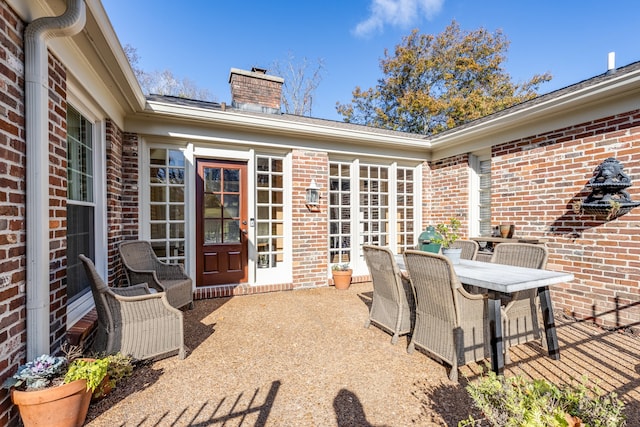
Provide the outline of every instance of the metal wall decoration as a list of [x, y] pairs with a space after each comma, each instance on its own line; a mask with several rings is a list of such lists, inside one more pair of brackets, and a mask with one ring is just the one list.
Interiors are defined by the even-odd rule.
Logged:
[[630, 178], [624, 173], [622, 164], [616, 158], [608, 158], [596, 168], [592, 177], [586, 186], [592, 190], [591, 194], [586, 197], [581, 205], [581, 210], [586, 213], [607, 217], [608, 220], [626, 214], [634, 208], [640, 206], [640, 202], [636, 202], [632, 201], [629, 194], [625, 189], [632, 185]]

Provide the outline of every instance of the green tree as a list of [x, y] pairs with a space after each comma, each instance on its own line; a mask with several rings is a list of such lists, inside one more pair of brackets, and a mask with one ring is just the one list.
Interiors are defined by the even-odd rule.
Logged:
[[452, 22], [440, 35], [420, 34], [416, 29], [396, 47], [393, 57], [385, 48], [385, 57], [379, 61], [384, 77], [378, 80], [376, 87], [364, 90], [357, 86], [352, 93], [352, 104], [336, 104], [337, 111], [344, 117], [344, 121], [377, 127], [423, 134], [434, 134], [536, 97], [539, 85], [551, 80], [551, 74], [534, 75], [529, 81], [515, 84], [503, 67], [509, 42], [499, 29], [493, 34], [482, 28], [471, 32], [462, 31], [456, 21]]

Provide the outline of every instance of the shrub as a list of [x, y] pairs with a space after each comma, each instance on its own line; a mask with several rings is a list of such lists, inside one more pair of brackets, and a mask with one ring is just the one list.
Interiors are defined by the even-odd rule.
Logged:
[[[503, 427], [553, 427], [557, 426], [578, 427], [620, 427], [626, 425], [623, 413], [624, 406], [615, 393], [605, 394], [596, 386], [590, 386], [585, 376], [579, 384], [559, 387], [543, 379], [527, 380], [520, 376], [507, 378], [491, 373], [474, 383], [467, 385], [466, 389], [476, 405], [492, 425]], [[460, 422], [459, 427], [477, 425], [478, 421], [470, 418]]]

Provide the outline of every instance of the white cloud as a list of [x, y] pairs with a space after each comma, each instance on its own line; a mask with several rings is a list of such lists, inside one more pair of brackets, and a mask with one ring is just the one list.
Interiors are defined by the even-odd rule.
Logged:
[[380, 31], [387, 25], [405, 28], [418, 22], [424, 17], [430, 19], [440, 11], [444, 0], [373, 0], [370, 7], [371, 13], [369, 18], [359, 23], [352, 32], [358, 36], [367, 36], [376, 31]]

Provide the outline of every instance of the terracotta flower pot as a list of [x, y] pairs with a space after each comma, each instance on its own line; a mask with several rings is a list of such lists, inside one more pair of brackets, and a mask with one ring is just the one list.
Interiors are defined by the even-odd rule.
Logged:
[[352, 270], [343, 270], [345, 271], [337, 270], [332, 271], [333, 279], [334, 284], [336, 289], [341, 290], [345, 290], [349, 288], [351, 282]]
[[501, 224], [499, 227], [501, 237], [504, 238], [508, 238], [511, 231], [511, 227], [513, 227], [509, 224]]
[[56, 427], [79, 427], [84, 424], [91, 398], [91, 391], [87, 390], [86, 380], [77, 380], [67, 384], [34, 391], [24, 391], [12, 390], [11, 397], [14, 404], [18, 407], [22, 421], [25, 427], [39, 426]]

